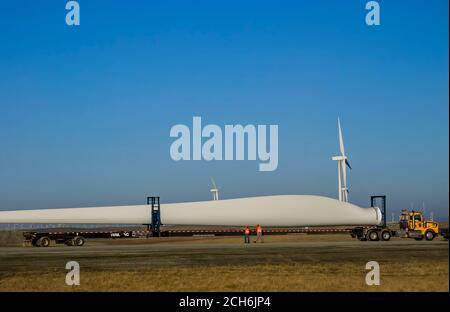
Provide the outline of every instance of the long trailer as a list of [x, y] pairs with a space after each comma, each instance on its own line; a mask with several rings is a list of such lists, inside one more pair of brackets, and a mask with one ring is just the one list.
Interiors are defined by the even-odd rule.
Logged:
[[[64, 232], [60, 231], [56, 232], [24, 232], [23, 235], [25, 240], [25, 244], [29, 244], [36, 247], [50, 247], [52, 240], [57, 244], [64, 244], [68, 246], [84, 246], [86, 239], [117, 239], [128, 238], [159, 237], [182, 236], [234, 236], [243, 235], [243, 229], [210, 229], [166, 230], [161, 230], [160, 205], [160, 197], [153, 197], [147, 197], [147, 204], [151, 207], [150, 216], [151, 224], [146, 224], [148, 230], [128, 231], [72, 231]], [[282, 229], [268, 229], [264, 231], [264, 235], [273, 235], [298, 234], [304, 233], [311, 234], [342, 233], [350, 233], [351, 229], [343, 228], [286, 228]]]
[[25, 241], [25, 243], [29, 243], [33, 246], [38, 247], [49, 247], [52, 240], [57, 244], [64, 244], [68, 246], [84, 246], [86, 239], [113, 238], [111, 239], [122, 238], [126, 238], [133, 237], [135, 231], [106, 231], [94, 232], [74, 231], [72, 232], [24, 232], [23, 234]]
[[[54, 232], [23, 232], [25, 243], [37, 247], [50, 247], [52, 240], [57, 244], [64, 244], [68, 246], [83, 246], [87, 239], [112, 239], [135, 238], [148, 238], [156, 235], [152, 230], [139, 230], [135, 231], [72, 231], [64, 232], [60, 231]], [[233, 229], [189, 229], [185, 230], [167, 230], [159, 231], [157, 237], [163, 237], [190, 236], [239, 236], [243, 235], [243, 230]], [[288, 228], [284, 229], [270, 229], [264, 230], [264, 235], [276, 235], [299, 234], [323, 234], [350, 233], [352, 229], [346, 228]]]
[[[147, 230], [111, 231], [90, 231], [50, 232], [23, 232], [25, 242], [37, 247], [49, 247], [52, 240], [57, 244], [64, 244], [68, 246], [84, 246], [86, 239], [112, 239], [131, 238], [185, 236], [232, 236], [243, 235], [243, 229], [183, 229], [161, 230], [160, 209], [160, 197], [147, 197], [147, 204], [151, 206], [151, 224], [147, 224]], [[389, 241], [393, 236], [401, 237], [412, 237], [412, 232], [405, 236], [402, 236], [402, 231], [395, 231], [386, 226], [386, 196], [381, 195], [379, 196], [371, 196], [371, 206], [381, 208], [382, 216], [382, 225], [376, 226], [371, 226], [363, 225], [351, 228], [334, 228], [330, 227], [314, 228], [288, 228], [266, 229], [263, 235], [313, 234], [349, 233], [352, 237], [357, 238], [362, 241]], [[442, 230], [439, 234], [448, 239], [448, 228]], [[435, 235], [431, 237], [425, 237], [428, 240], [434, 239]], [[422, 239], [423, 237], [418, 237], [415, 239]]]

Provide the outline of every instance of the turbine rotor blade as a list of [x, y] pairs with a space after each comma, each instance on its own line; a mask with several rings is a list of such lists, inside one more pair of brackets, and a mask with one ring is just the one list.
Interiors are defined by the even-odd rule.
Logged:
[[341, 127], [339, 117], [338, 120], [338, 124], [339, 140], [339, 145], [340, 151], [342, 156], [345, 156], [345, 153], [343, 139]]
[[217, 189], [214, 179], [211, 177], [211, 181], [214, 189]]
[[351, 169], [352, 169], [352, 168], [348, 160], [346, 159], [345, 158], [345, 162], [348, 168]]

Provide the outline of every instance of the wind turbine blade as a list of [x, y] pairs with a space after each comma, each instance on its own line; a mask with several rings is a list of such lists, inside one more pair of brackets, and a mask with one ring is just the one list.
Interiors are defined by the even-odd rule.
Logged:
[[342, 132], [339, 117], [338, 119], [338, 123], [339, 139], [339, 143], [340, 151], [342, 156], [345, 156], [345, 153], [343, 139]]
[[211, 181], [213, 185], [213, 188], [216, 189], [217, 189], [214, 179], [211, 177]]
[[352, 168], [348, 160], [346, 159], [345, 158], [345, 162], [348, 168], [351, 169], [352, 169]]

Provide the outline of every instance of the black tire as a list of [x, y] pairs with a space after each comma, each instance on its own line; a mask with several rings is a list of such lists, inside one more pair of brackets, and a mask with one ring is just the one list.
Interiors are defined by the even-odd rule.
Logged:
[[367, 241], [367, 238], [365, 237], [358, 237], [358, 240], [363, 241]]
[[371, 241], [377, 241], [379, 240], [379, 236], [377, 231], [373, 230], [372, 230], [367, 233], [368, 240], [369, 239]]
[[80, 247], [84, 245], [85, 241], [85, 239], [84, 238], [80, 236], [75, 236], [77, 237], [74, 237], [73, 241], [73, 245], [76, 246]]
[[382, 240], [385, 241], [389, 241], [391, 238], [391, 232], [386, 230], [384, 231], [382, 231], [381, 236]]
[[428, 241], [432, 241], [434, 239], [435, 235], [435, 233], [433, 231], [429, 230], [430, 231], [426, 231], [425, 235], [424, 235], [426, 240]]
[[49, 238], [44, 236], [45, 237], [41, 237], [38, 241], [38, 245], [41, 247], [49, 247], [51, 242]]

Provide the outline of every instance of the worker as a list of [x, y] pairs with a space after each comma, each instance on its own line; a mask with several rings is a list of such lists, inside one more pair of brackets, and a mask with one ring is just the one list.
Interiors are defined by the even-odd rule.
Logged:
[[256, 244], [259, 240], [262, 243], [264, 243], [264, 241], [262, 227], [258, 224], [255, 226], [256, 230], [257, 237], [255, 242]]
[[245, 244], [249, 244], [250, 242], [250, 237], [251, 231], [248, 225], [246, 225], [244, 229], [244, 242]]

